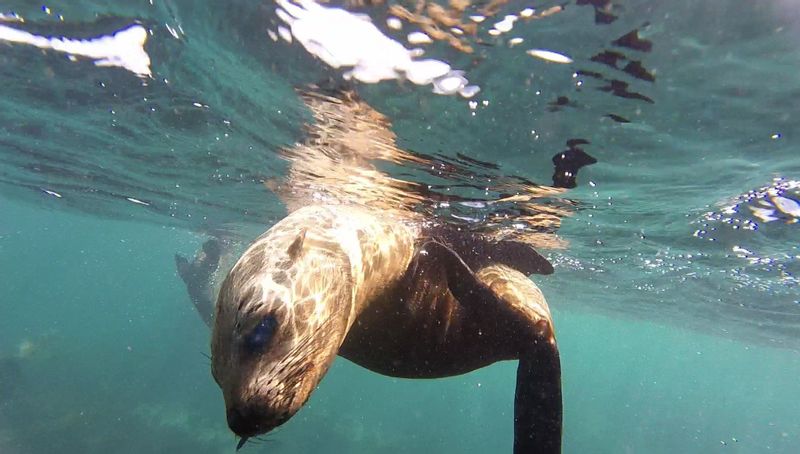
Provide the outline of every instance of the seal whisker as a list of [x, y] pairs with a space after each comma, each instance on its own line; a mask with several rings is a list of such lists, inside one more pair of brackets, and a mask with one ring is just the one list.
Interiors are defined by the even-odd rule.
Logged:
[[239, 451], [245, 444], [249, 439], [249, 437], [241, 437], [241, 438], [237, 444], [236, 449], [236, 451]]
[[211, 364], [213, 361], [211, 357], [211, 356], [206, 353], [201, 351], [200, 354], [206, 358], [207, 360], [207, 365], [211, 365]]

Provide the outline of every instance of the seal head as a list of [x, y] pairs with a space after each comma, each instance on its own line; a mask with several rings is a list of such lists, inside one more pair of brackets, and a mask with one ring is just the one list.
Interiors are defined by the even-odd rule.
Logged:
[[233, 432], [244, 438], [267, 432], [285, 422], [302, 407], [333, 361], [344, 338], [352, 294], [348, 278], [342, 275], [348, 268], [346, 257], [334, 248], [307, 248], [306, 231], [287, 224], [273, 229], [256, 241], [243, 255], [225, 279], [219, 294], [212, 341], [212, 374], [223, 392], [229, 426]]

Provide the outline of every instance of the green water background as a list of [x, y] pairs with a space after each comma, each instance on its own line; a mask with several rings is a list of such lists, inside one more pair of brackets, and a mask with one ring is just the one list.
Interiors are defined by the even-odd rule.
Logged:
[[[0, 276], [4, 277], [0, 312], [0, 354], [12, 357], [23, 342], [32, 342], [32, 349], [21, 361], [21, 381], [11, 384], [11, 395], [0, 403], [0, 453], [164, 452], [209, 453], [232, 452], [236, 441], [226, 428], [222, 398], [211, 377], [206, 357], [209, 334], [191, 306], [173, 267], [171, 251], [193, 252], [200, 242], [196, 236], [178, 229], [94, 218], [39, 209], [2, 199], [3, 222], [0, 226]], [[796, 452], [800, 441], [800, 358], [795, 352], [752, 345], [675, 326], [605, 316], [562, 308], [571, 300], [583, 298], [590, 289], [577, 282], [562, 282], [556, 276], [537, 280], [547, 295], [555, 315], [563, 362], [565, 417], [564, 448], [567, 453], [621, 453]], [[443, 380], [419, 381], [381, 377], [339, 358], [305, 409], [260, 445], [250, 445], [245, 452], [460, 453], [510, 452], [515, 364], [504, 362], [468, 375]]]

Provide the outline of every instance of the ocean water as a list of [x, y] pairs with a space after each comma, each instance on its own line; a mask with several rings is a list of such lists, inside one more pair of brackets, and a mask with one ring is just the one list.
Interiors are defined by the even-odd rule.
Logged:
[[[562, 12], [527, 22], [519, 19], [512, 31], [496, 38], [486, 33], [499, 18], [533, 5], [540, 11], [557, 4], [508, 3], [482, 27], [474, 54], [466, 55], [438, 43], [427, 47], [426, 57], [444, 59], [482, 89], [474, 98], [433, 95], [430, 86], [394, 81], [354, 86], [363, 99], [390, 119], [400, 147], [431, 158], [437, 168], [462, 170], [427, 172], [418, 167], [383, 166], [394, 177], [430, 185], [437, 196], [457, 195], [468, 201], [459, 212], [434, 211], [442, 220], [455, 216], [483, 229], [495, 213], [484, 203], [502, 196], [493, 182], [517, 179], [552, 185], [553, 158], [573, 138], [598, 162], [578, 171], [577, 186], [562, 195], [573, 209], [556, 232], [567, 247], [543, 251], [556, 266], [553, 276], [535, 276], [553, 311], [562, 358], [564, 397], [564, 453], [793, 452], [800, 450], [800, 250], [798, 240], [800, 165], [797, 148], [800, 83], [800, 6], [790, 0], [749, 2], [711, 1], [630, 1], [606, 7], [568, 3]], [[227, 429], [221, 393], [210, 376], [207, 329], [194, 311], [174, 267], [173, 254], [191, 255], [209, 235], [225, 235], [238, 250], [285, 214], [285, 207], [263, 184], [288, 172], [279, 150], [301, 140], [311, 117], [294, 90], [343, 75], [310, 56], [300, 45], [268, 38], [280, 23], [272, 2], [127, 1], [0, 2], [1, 24], [36, 36], [90, 39], [136, 25], [146, 30], [150, 77], [122, 67], [97, 66], [92, 58], [0, 39], [0, 337], [0, 453], [91, 452], [233, 452], [237, 440]], [[460, 453], [511, 452], [515, 363], [500, 363], [467, 375], [439, 380], [406, 380], [381, 377], [339, 358], [305, 408], [280, 429], [243, 447], [244, 452]], [[650, 52], [613, 44], [632, 29], [653, 45]], [[574, 60], [567, 65], [539, 60], [524, 53], [531, 48], [551, 50]], [[360, 8], [396, 40], [405, 36], [385, 27], [386, 7]], [[479, 171], [468, 159], [491, 163], [497, 168]], [[647, 76], [624, 66], [639, 60]], [[621, 53], [613, 69], [607, 51]], [[524, 37], [523, 44], [509, 46], [510, 37]]]

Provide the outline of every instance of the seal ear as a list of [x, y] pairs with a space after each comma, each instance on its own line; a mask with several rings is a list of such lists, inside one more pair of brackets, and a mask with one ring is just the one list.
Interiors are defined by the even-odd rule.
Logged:
[[287, 252], [291, 260], [296, 260], [301, 253], [307, 230], [303, 228], [301, 231], [288, 248]]

